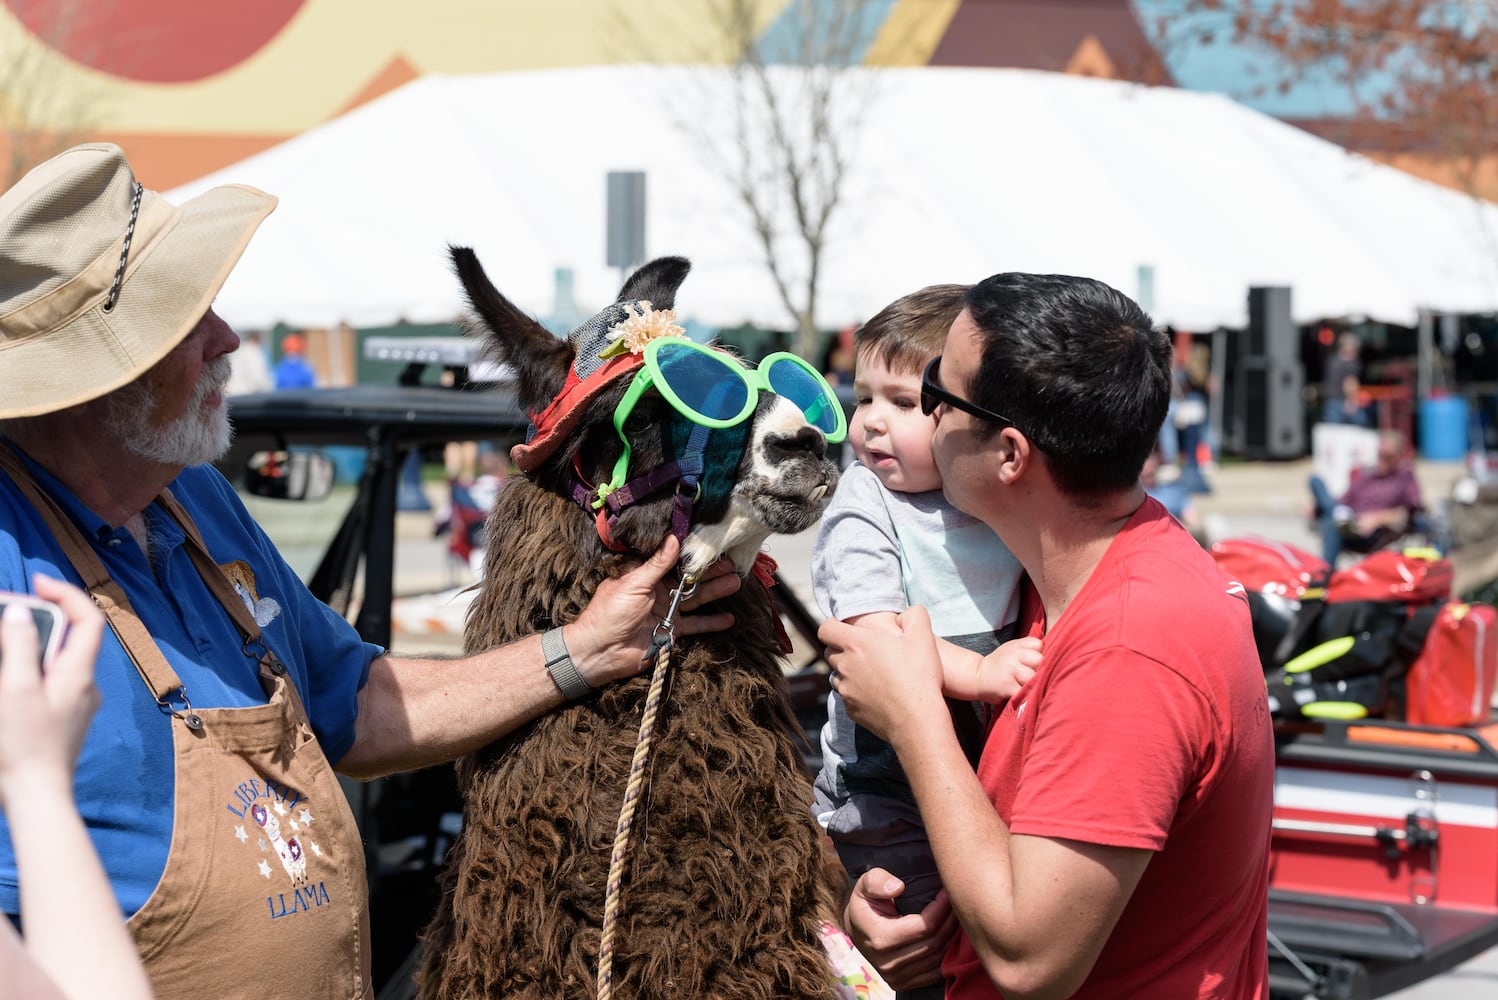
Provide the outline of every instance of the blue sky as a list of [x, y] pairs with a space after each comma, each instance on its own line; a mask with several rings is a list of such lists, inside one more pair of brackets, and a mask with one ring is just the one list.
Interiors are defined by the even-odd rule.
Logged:
[[[1162, 52], [1175, 79], [1189, 89], [1224, 93], [1261, 111], [1283, 117], [1308, 117], [1349, 114], [1355, 110], [1355, 102], [1328, 73], [1302, 81], [1283, 94], [1274, 85], [1286, 76], [1281, 65], [1267, 52], [1220, 40], [1206, 47], [1197, 43], [1164, 46]], [[789, 51], [780, 54], [794, 61], [794, 49], [808, 11], [821, 24], [834, 5], [817, 3], [812, 0], [794, 0], [769, 27], [763, 38], [772, 61], [783, 46]], [[1130, 0], [1145, 34], [1154, 41], [1160, 17], [1179, 17], [1188, 0]], [[880, 26], [896, 5], [896, 0], [871, 0], [860, 8], [859, 41], [854, 43], [855, 52], [872, 42]]]
[[[1354, 110], [1354, 103], [1346, 91], [1326, 74], [1298, 84], [1282, 95], [1273, 84], [1283, 77], [1281, 66], [1267, 53], [1222, 40], [1209, 46], [1193, 45], [1167, 46], [1164, 52], [1170, 70], [1180, 84], [1188, 89], [1221, 92], [1264, 112], [1285, 117], [1306, 117], [1346, 114]], [[1146, 34], [1153, 38], [1158, 18], [1177, 14], [1183, 8], [1182, 0], [1131, 0]]]

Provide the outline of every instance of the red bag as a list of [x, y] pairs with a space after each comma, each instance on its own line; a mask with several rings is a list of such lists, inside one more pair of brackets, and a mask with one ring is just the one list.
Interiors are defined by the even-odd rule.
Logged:
[[1249, 592], [1266, 593], [1299, 601], [1307, 590], [1323, 586], [1331, 569], [1324, 560], [1293, 545], [1256, 537], [1222, 539], [1210, 547], [1210, 554], [1227, 575], [1241, 583]]
[[1328, 603], [1359, 601], [1392, 601], [1414, 605], [1450, 600], [1454, 570], [1449, 559], [1391, 550], [1378, 550], [1333, 574], [1327, 585], [1326, 599]]
[[1442, 608], [1428, 634], [1424, 647], [1406, 677], [1406, 722], [1425, 725], [1451, 727], [1478, 725], [1488, 720], [1498, 667], [1498, 647], [1495, 643], [1494, 629], [1498, 622], [1498, 614], [1492, 606], [1480, 604], [1449, 603]]

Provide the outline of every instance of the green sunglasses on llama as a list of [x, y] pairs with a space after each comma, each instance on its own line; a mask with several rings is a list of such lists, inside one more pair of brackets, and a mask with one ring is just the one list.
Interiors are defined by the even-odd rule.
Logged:
[[623, 486], [632, 452], [623, 428], [638, 401], [649, 388], [655, 388], [678, 413], [700, 426], [717, 429], [737, 426], [754, 412], [762, 389], [795, 403], [810, 424], [821, 431], [830, 445], [842, 442], [846, 436], [846, 418], [840, 401], [820, 373], [802, 358], [784, 351], [766, 356], [757, 367], [747, 367], [731, 355], [678, 336], [662, 336], [647, 342], [643, 351], [644, 361], [616, 408], [613, 422], [624, 449], [616, 463], [611, 481], [598, 490], [600, 499]]

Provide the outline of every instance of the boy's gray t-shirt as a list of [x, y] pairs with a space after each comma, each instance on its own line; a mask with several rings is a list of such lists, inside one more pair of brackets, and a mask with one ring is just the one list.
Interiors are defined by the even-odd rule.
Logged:
[[[842, 619], [875, 612], [898, 612], [918, 603], [928, 609], [936, 635], [985, 654], [1012, 635], [1018, 612], [1022, 566], [987, 525], [949, 505], [939, 490], [913, 494], [888, 491], [873, 472], [856, 462], [845, 471], [819, 529], [813, 553], [812, 578], [815, 598], [825, 616]], [[816, 814], [834, 840], [872, 845], [924, 838], [910, 790], [891, 748], [850, 720], [839, 696], [832, 692], [828, 702], [829, 719], [822, 732], [823, 767], [816, 780]]]

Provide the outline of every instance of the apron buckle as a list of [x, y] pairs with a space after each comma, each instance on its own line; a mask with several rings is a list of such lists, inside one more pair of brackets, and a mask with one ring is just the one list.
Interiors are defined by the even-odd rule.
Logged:
[[157, 702], [160, 709], [174, 717], [183, 720], [190, 731], [199, 732], [204, 728], [203, 720], [192, 708], [185, 684], [177, 688], [174, 694], [181, 699], [184, 711], [179, 711], [172, 706], [172, 695], [162, 696]]
[[278, 677], [285, 673], [286, 669], [284, 665], [258, 634], [251, 637], [247, 637], [242, 645], [242, 652], [246, 657], [262, 664], [274, 675]]

